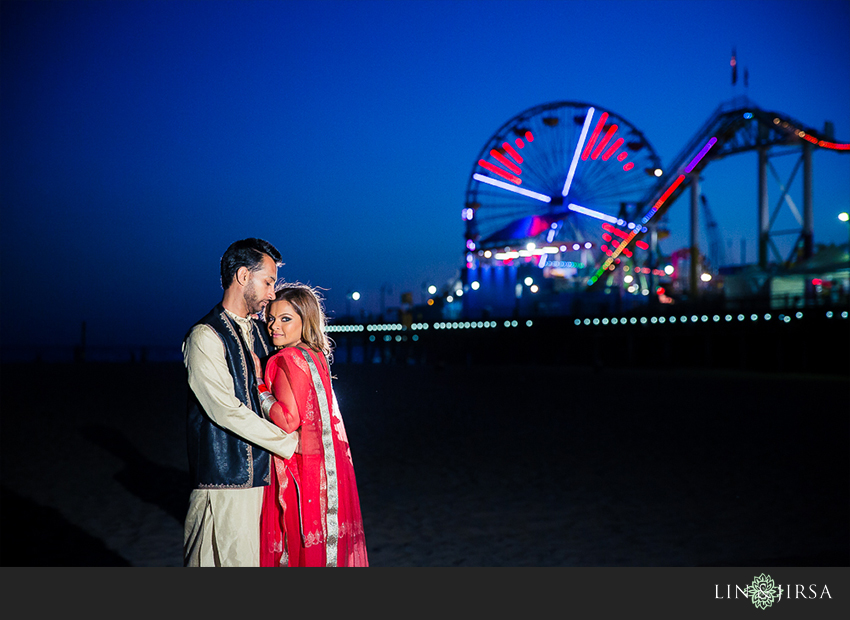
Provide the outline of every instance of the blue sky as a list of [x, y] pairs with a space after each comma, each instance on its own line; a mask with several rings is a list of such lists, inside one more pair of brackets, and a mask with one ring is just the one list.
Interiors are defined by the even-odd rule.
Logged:
[[[4, 283], [2, 344], [74, 345], [84, 319], [91, 345], [178, 345], [187, 328], [221, 298], [217, 261], [232, 240], [262, 236], [280, 248], [286, 264], [278, 275], [325, 288], [330, 314], [344, 314], [346, 292], [359, 289], [366, 309], [377, 310], [383, 285], [389, 306], [406, 290], [419, 302], [424, 284], [444, 284], [463, 263], [463, 195], [479, 151], [498, 127], [522, 110], [551, 101], [586, 101], [616, 112], [642, 131], [664, 163], [672, 160], [719, 104], [744, 93], [763, 108], [781, 112], [818, 129], [831, 120], [838, 141], [850, 142], [850, 3], [842, 1], [533, 1], [350, 0], [341, 2], [180, 1], [4, 2], [0, 5], [0, 153], [2, 168], [0, 272]], [[750, 263], [756, 255], [756, 156], [746, 154], [710, 164], [702, 184], [734, 263], [744, 239]], [[846, 242], [847, 232], [836, 213], [850, 209], [850, 155], [820, 150], [814, 156], [815, 242]], [[680, 200], [670, 212], [667, 253], [687, 244], [687, 204]], [[49, 329], [31, 331], [11, 327], [14, 316], [52, 314]], [[734, 46], [740, 66], [738, 84], [731, 85], [729, 59]]]

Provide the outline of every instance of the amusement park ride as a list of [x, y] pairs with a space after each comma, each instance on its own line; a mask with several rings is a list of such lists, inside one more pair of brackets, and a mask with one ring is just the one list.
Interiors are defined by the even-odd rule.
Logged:
[[[682, 296], [697, 299], [702, 283], [716, 275], [719, 265], [707, 265], [699, 246], [700, 205], [715, 252], [723, 247], [716, 240], [717, 225], [699, 188], [700, 172], [712, 161], [746, 151], [758, 152], [758, 267], [767, 271], [771, 254], [785, 266], [813, 255], [812, 151], [819, 148], [850, 154], [850, 144], [835, 142], [833, 137], [779, 113], [761, 109], [743, 97], [719, 106], [666, 170], [645, 135], [617, 113], [589, 103], [558, 102], [535, 106], [512, 117], [489, 138], [477, 157], [468, 181], [462, 217], [465, 223], [465, 260], [459, 281], [446, 290], [442, 300], [462, 294], [462, 303], [442, 304], [443, 315], [471, 318], [533, 314], [563, 315], [592, 308], [622, 311], [648, 302], [669, 301], [664, 289], [672, 284], [669, 259], [662, 262], [658, 242], [666, 234], [659, 220], [677, 199], [690, 187], [690, 246], [677, 255], [688, 274], [676, 274]], [[783, 260], [772, 240], [776, 212], [770, 213], [767, 190], [768, 170], [776, 174], [768, 159], [781, 147], [784, 155], [793, 150], [799, 158], [790, 179], [784, 183], [779, 205], [788, 204], [800, 224], [792, 255]], [[786, 192], [801, 165], [803, 172], [802, 215]]]

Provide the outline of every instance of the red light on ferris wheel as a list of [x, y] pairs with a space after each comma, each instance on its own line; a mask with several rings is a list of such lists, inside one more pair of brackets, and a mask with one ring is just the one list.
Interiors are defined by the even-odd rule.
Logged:
[[[490, 154], [503, 168], [481, 158], [478, 163], [487, 170], [517, 185], [521, 185], [522, 182], [520, 177], [522, 170], [519, 165], [524, 161], [516, 149], [514, 149], [509, 143], [505, 142], [501, 146], [511, 159], [505, 156], [496, 149], [491, 149]], [[524, 148], [525, 144], [519, 137], [514, 141], [518, 149]], [[524, 136], [529, 143], [533, 141], [534, 137], [530, 131], [526, 131]]]

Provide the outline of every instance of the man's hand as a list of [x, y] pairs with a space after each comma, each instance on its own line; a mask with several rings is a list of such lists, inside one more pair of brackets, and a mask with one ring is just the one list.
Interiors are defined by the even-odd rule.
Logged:
[[256, 376], [259, 383], [262, 383], [264, 379], [263, 375], [262, 366], [260, 360], [256, 354], [252, 351], [251, 353], [253, 358], [254, 363]]

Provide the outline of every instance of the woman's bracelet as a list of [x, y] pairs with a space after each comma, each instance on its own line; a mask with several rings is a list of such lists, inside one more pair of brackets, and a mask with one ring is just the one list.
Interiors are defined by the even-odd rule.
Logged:
[[263, 383], [259, 383], [258, 388], [261, 408], [265, 418], [269, 419], [271, 408], [277, 401], [266, 385]]

